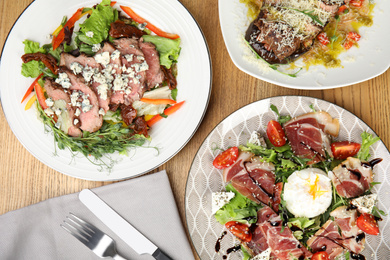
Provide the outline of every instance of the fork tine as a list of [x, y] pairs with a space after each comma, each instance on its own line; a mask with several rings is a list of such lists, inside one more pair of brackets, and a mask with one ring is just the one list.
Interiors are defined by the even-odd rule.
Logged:
[[[66, 224], [68, 225], [66, 226], [62, 224], [60, 224], [61, 227], [76, 238], [81, 242], [86, 245], [88, 244], [89, 240], [84, 236], [75, 228], [68, 223], [64, 221], [65, 225]], [[76, 231], [74, 231], [70, 230], [67, 226], [68, 226], [72, 228], [72, 229]]]
[[[84, 231], [89, 233], [90, 234], [90, 232], [88, 232], [88, 230], [93, 232], [94, 233], [102, 233], [101, 231], [94, 226], [92, 225], [70, 212], [69, 214], [79, 222], [79, 224], [78, 225], [82, 227]], [[74, 220], [71, 221], [75, 222]]]

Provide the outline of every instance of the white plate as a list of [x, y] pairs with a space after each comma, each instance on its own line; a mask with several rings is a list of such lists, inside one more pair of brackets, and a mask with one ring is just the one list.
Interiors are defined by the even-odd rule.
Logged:
[[375, 77], [385, 72], [390, 67], [390, 49], [387, 44], [390, 40], [390, 32], [389, 28], [390, 20], [387, 10], [390, 10], [390, 1], [375, 1], [374, 14], [374, 24], [370, 27], [362, 27], [360, 31], [362, 38], [359, 42], [359, 48], [354, 47], [340, 55], [343, 68], [326, 69], [324, 66], [311, 66], [308, 71], [304, 70], [298, 73], [298, 77], [294, 78], [283, 75], [267, 67], [264, 62], [255, 59], [254, 56], [244, 42], [243, 37], [250, 22], [247, 17], [247, 9], [244, 4], [237, 0], [219, 0], [219, 15], [222, 33], [229, 54], [235, 65], [241, 70], [252, 76], [271, 83], [290, 88], [301, 89], [310, 89], [314, 90], [335, 88], [355, 84]]
[[[329, 102], [308, 97], [291, 96], [264, 99], [250, 104], [234, 112], [217, 125], [204, 141], [194, 159], [189, 173], [186, 188], [185, 201], [187, 226], [194, 246], [201, 259], [221, 259], [226, 250], [237, 243], [231, 234], [224, 237], [222, 241], [220, 254], [216, 254], [215, 247], [217, 240], [225, 229], [223, 225], [218, 223], [211, 211], [211, 196], [212, 192], [224, 190], [224, 184], [221, 171], [212, 166], [212, 161], [218, 153], [217, 147], [222, 149], [246, 143], [253, 131], [259, 131], [264, 135], [266, 131], [266, 126], [269, 121], [276, 118], [275, 113], [270, 110], [270, 105], [274, 104], [279, 110], [282, 115], [297, 116], [311, 111], [310, 105], [313, 104], [315, 109], [326, 111], [333, 117], [338, 119], [340, 123], [340, 131], [338, 140], [349, 140], [361, 143], [360, 133], [366, 131], [376, 136], [374, 132], [360, 119], [346, 110]], [[374, 181], [382, 184], [374, 186], [373, 191], [378, 194], [379, 200], [377, 206], [385, 212], [389, 214], [390, 204], [388, 194], [390, 183], [388, 172], [390, 167], [390, 154], [382, 141], [377, 141], [370, 150], [371, 158], [383, 158], [382, 162], [375, 166], [374, 171], [375, 175]], [[367, 260], [378, 259], [387, 259], [390, 254], [390, 242], [388, 238], [390, 234], [390, 222], [388, 217], [384, 217], [384, 220], [379, 223], [380, 229], [380, 235], [376, 236], [366, 235], [366, 246], [363, 252]], [[241, 253], [230, 253], [228, 260], [242, 259]]]
[[144, 0], [118, 1], [115, 7], [119, 8], [119, 4], [132, 7], [137, 13], [165, 31], [180, 34], [182, 51], [178, 61], [178, 95], [177, 99], [186, 101], [182, 108], [172, 116], [159, 122], [150, 132], [152, 139], [151, 146], [159, 147], [159, 154], [153, 149], [140, 148], [130, 152], [128, 156], [121, 156], [115, 153], [114, 158], [119, 160], [110, 173], [106, 171], [100, 172], [98, 167], [94, 165], [81, 155], [73, 159], [69, 151], [57, 149], [57, 156], [53, 155], [55, 145], [52, 135], [44, 133], [43, 125], [37, 118], [35, 109], [24, 111], [25, 104], [20, 104], [21, 98], [34, 79], [22, 77], [21, 72], [21, 57], [24, 53], [24, 46], [22, 42], [26, 39], [37, 41], [41, 43], [48, 43], [46, 36], [52, 32], [61, 22], [63, 15], [71, 16], [79, 7], [90, 7], [97, 4], [100, 0], [86, 1], [72, 0], [64, 1], [36, 0], [28, 6], [16, 22], [7, 38], [1, 58], [0, 77], [0, 94], [4, 113], [13, 132], [26, 149], [42, 162], [57, 171], [78, 178], [99, 181], [109, 181], [123, 179], [139, 175], [152, 170], [164, 163], [180, 151], [191, 138], [197, 129], [203, 117], [207, 107], [211, 90], [211, 65], [209, 51], [203, 35], [197, 23], [188, 11], [179, 1], [173, 0], [156, 1]]

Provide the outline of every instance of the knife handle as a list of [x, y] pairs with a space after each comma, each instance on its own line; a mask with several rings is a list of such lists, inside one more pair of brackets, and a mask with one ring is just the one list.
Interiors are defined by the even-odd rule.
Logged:
[[165, 254], [158, 248], [157, 249], [153, 254], [152, 256], [156, 259], [159, 260], [172, 260], [172, 258], [171, 258]]

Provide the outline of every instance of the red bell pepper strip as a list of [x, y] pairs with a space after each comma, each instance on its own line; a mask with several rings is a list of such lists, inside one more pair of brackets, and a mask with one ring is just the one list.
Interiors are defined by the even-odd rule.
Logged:
[[141, 17], [133, 11], [130, 7], [124, 6], [120, 6], [120, 8], [136, 22], [142, 24], [142, 23], [146, 23], [147, 24], [146, 27], [157, 35], [163, 37], [171, 39], [175, 39], [180, 38], [180, 36], [176, 34], [168, 33], [163, 31], [157, 27], [150, 23], [145, 19]]
[[153, 104], [157, 105], [162, 104], [176, 104], [176, 101], [171, 99], [152, 99], [146, 98], [142, 98], [139, 100], [145, 103]]
[[34, 81], [28, 89], [22, 99], [21, 103], [23, 103], [26, 98], [31, 94], [34, 89], [34, 87], [37, 83], [38, 85], [38, 80], [42, 77], [43, 73], [41, 73]]
[[70, 29], [74, 26], [77, 21], [83, 16], [82, 9], [83, 11], [83, 8], [79, 8], [73, 15], [66, 23], [58, 34], [57, 36], [53, 36], [53, 42], [52, 40], [53, 50], [54, 50], [59, 47], [59, 45], [63, 42], [65, 35], [65, 27], [67, 27]]
[[[180, 101], [182, 102], [177, 103], [174, 105], [164, 110], [164, 114], [167, 115], [167, 116], [172, 114], [178, 110], [183, 105], [185, 101]], [[148, 121], [147, 120], [147, 125], [150, 127], [159, 121], [163, 118], [161, 115], [156, 115], [153, 117]]]
[[37, 98], [39, 103], [43, 110], [47, 109], [48, 107], [46, 103], [46, 100], [44, 94], [43, 88], [38, 84], [37, 83], [34, 87]]
[[116, 1], [112, 1], [110, 5], [112, 8], [117, 2]]

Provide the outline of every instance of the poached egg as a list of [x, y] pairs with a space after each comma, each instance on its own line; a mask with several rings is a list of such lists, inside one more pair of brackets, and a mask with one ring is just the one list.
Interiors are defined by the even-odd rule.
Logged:
[[283, 198], [286, 202], [287, 209], [296, 217], [302, 217], [313, 218], [325, 212], [330, 205], [332, 200], [332, 187], [330, 178], [328, 178], [325, 172], [316, 168], [309, 168], [293, 172], [288, 178], [284, 188]]

